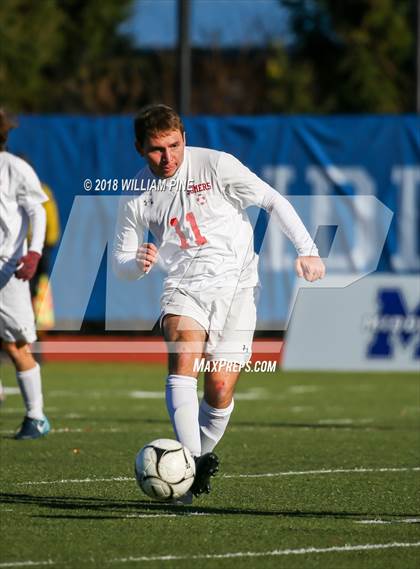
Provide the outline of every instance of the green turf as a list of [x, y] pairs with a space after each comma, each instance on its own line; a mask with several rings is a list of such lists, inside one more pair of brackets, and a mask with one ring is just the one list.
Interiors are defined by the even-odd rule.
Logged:
[[[138, 448], [155, 438], [172, 435], [162, 398], [133, 398], [132, 391], [162, 391], [165, 373], [161, 366], [100, 364], [49, 364], [44, 366], [46, 410], [55, 431], [41, 441], [16, 442], [9, 437], [23, 416], [20, 395], [9, 395], [1, 411], [1, 568], [27, 562], [51, 562], [51, 566], [72, 568], [95, 567], [257, 568], [416, 568], [420, 566], [420, 547], [280, 555], [268, 554], [277, 551], [375, 544], [420, 542], [419, 472], [411, 469], [420, 465], [419, 410], [419, 379], [414, 374], [244, 374], [237, 391], [249, 398], [238, 399], [229, 431], [217, 449], [221, 459], [221, 473], [214, 481], [212, 494], [196, 500], [193, 506], [180, 509], [148, 500], [141, 494], [133, 479], [133, 461]], [[373, 472], [316, 473], [277, 475], [285, 472], [366, 468]], [[15, 387], [13, 369], [4, 365], [1, 376], [6, 387]], [[247, 552], [260, 556], [226, 557], [228, 553]], [[278, 474], [257, 478], [237, 477], [246, 474]], [[387, 524], [361, 524], [365, 520], [383, 520]], [[408, 468], [404, 472], [381, 471], [377, 469]], [[161, 556], [181, 557], [164, 561]]]

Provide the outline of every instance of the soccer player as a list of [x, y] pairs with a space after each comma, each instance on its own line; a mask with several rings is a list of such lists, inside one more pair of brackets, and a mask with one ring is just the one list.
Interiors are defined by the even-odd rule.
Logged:
[[[26, 412], [23, 422], [15, 435], [16, 440], [36, 439], [47, 434], [50, 429], [49, 421], [44, 414], [40, 366], [35, 362], [28, 345], [36, 340], [35, 324], [28, 281], [33, 277], [41, 257], [45, 234], [45, 211], [42, 204], [47, 198], [33, 169], [23, 160], [6, 151], [6, 143], [9, 131], [15, 126], [4, 110], [0, 109], [0, 294], [0, 335], [3, 350], [9, 355], [15, 367], [17, 380], [25, 404]], [[29, 221], [32, 226], [32, 238], [28, 251], [26, 239]]]
[[[312, 239], [290, 203], [230, 154], [213, 150], [186, 146], [184, 127], [176, 112], [164, 105], [153, 105], [142, 110], [135, 119], [135, 147], [147, 164], [137, 175], [138, 194], [121, 197], [113, 253], [114, 270], [120, 277], [133, 280], [143, 278], [156, 262], [159, 256], [167, 271], [162, 299], [160, 323], [169, 351], [169, 367], [166, 382], [166, 398], [167, 408], [177, 439], [188, 448], [196, 459], [196, 475], [191, 493], [197, 495], [210, 490], [210, 478], [218, 469], [218, 459], [213, 450], [223, 435], [234, 407], [233, 394], [240, 372], [237, 368], [249, 362], [256, 319], [257, 256], [253, 246], [253, 230], [245, 209], [255, 204], [270, 213], [297, 249], [296, 269], [298, 276], [314, 281], [323, 277], [325, 270]], [[215, 364], [205, 373], [203, 398], [200, 404], [197, 397], [197, 362], [203, 357]], [[144, 242], [144, 230], [152, 232], [158, 245]]]

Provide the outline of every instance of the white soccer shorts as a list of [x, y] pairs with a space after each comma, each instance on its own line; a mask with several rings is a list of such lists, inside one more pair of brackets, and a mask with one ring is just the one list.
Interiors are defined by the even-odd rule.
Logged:
[[252, 353], [252, 342], [256, 324], [256, 297], [257, 289], [253, 287], [240, 289], [227, 288], [217, 288], [212, 291], [192, 292], [179, 289], [173, 289], [165, 291], [161, 299], [162, 312], [160, 318], [161, 326], [165, 316], [170, 314], [191, 317], [209, 333], [205, 349], [207, 359], [212, 361], [221, 360], [245, 365], [249, 360]]
[[21, 342], [32, 343], [37, 339], [36, 333], [34, 315], [30, 295], [29, 283], [12, 276], [8, 282], [0, 291], [0, 338], [7, 342]]

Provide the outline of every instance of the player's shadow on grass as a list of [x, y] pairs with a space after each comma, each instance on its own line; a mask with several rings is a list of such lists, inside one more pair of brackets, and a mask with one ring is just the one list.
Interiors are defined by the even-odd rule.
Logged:
[[[270, 509], [262, 510], [247, 508], [235, 508], [198, 506], [177, 506], [140, 500], [110, 500], [102, 498], [73, 496], [44, 496], [14, 493], [0, 493], [0, 503], [6, 504], [29, 505], [52, 510], [63, 510], [63, 513], [31, 513], [32, 517], [43, 518], [84, 520], [135, 519], [139, 519], [168, 516], [225, 515], [257, 516], [291, 518], [340, 519], [355, 519], [370, 517], [406, 518], [410, 517], [415, 518], [420, 516], [418, 513], [405, 513], [397, 514], [372, 512], [324, 511], [274, 510]], [[73, 510], [74, 513], [67, 512]]]
[[[411, 431], [416, 430], [416, 426], [411, 427], [395, 425], [380, 425], [368, 423], [353, 423], [341, 422], [338, 420], [335, 422], [305, 422], [283, 421], [273, 421], [269, 422], [253, 421], [242, 421], [232, 421], [231, 426], [238, 428], [253, 428], [257, 429], [261, 428], [286, 429], [308, 429], [321, 430], [334, 429], [364, 431]], [[166, 418], [162, 420], [158, 419], [144, 419], [140, 421], [136, 417], [135, 422], [137, 426], [139, 423], [157, 425], [162, 425], [167, 427], [168, 423]]]
[[[320, 423], [285, 421], [260, 422], [244, 421], [232, 421], [231, 426], [241, 428], [241, 427], [250, 428], [267, 428], [280, 429], [284, 428], [289, 429], [312, 429], [316, 430], [337, 429], [347, 430], [390, 431], [416, 431], [417, 427], [398, 426], [388, 425], [377, 425], [369, 423], [363, 424], [355, 422], [356, 423], [349, 423], [337, 421], [338, 422], [332, 422]], [[149, 419], [142, 422], [146, 423], [155, 423], [154, 419]], [[162, 424], [167, 425], [167, 421], [155, 421]]]
[[[283, 421], [259, 422], [261, 421], [232, 421], [231, 426], [239, 428], [243, 427], [248, 428], [254, 428], [305, 429], [324, 430], [331, 429], [371, 431], [411, 431], [416, 430], [416, 427], [411, 427], [396, 425], [379, 425], [372, 423], [357, 423], [353, 423], [341, 422], [338, 420], [335, 422], [305, 422]], [[168, 428], [168, 418], [158, 419], [149, 418], [147, 419], [140, 419], [137, 417], [96, 417], [94, 423], [106, 422], [108, 426], [113, 423], [134, 424], [138, 427], [141, 425], [158, 425]], [[95, 426], [89, 425], [85, 428], [90, 431], [95, 431]], [[85, 419], [89, 422], [89, 417]]]
[[373, 425], [369, 423], [365, 424], [360, 424], [340, 422], [341, 421], [324, 423], [296, 422], [284, 422], [232, 422], [232, 427], [259, 428], [276, 428], [299, 429], [319, 429], [323, 430], [330, 429], [355, 430], [377, 430], [381, 431], [398, 430], [414, 430], [406, 427], [402, 428], [401, 427]]

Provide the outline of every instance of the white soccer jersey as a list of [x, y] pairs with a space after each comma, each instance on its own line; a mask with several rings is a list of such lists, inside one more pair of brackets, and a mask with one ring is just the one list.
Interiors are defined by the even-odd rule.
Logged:
[[284, 231], [294, 244], [299, 255], [318, 255], [316, 247], [297, 214], [289, 202], [235, 158], [227, 153], [202, 148], [186, 147], [183, 163], [174, 176], [167, 179], [156, 178], [147, 165], [137, 176], [136, 195], [124, 196], [120, 203], [114, 247], [114, 266], [118, 275], [130, 279], [138, 279], [144, 274], [136, 264], [135, 255], [138, 247], [143, 243], [145, 230], [149, 230], [156, 238], [160, 256], [168, 273], [165, 283], [165, 288], [183, 288], [193, 291], [213, 287], [232, 286], [241, 288], [254, 286], [258, 283], [257, 260], [253, 245], [253, 229], [245, 209], [253, 205], [263, 208], [275, 215]]
[[[16, 262], [26, 251], [26, 236], [28, 231], [29, 215], [39, 205], [49, 199], [42, 189], [39, 179], [30, 165], [20, 158], [3, 150], [0, 154], [0, 277], [0, 281], [7, 280], [16, 268]], [[38, 238], [34, 235], [32, 250], [42, 253], [43, 235]]]

